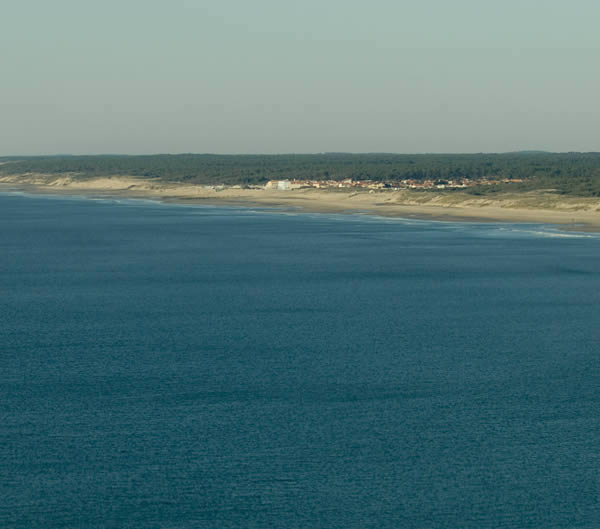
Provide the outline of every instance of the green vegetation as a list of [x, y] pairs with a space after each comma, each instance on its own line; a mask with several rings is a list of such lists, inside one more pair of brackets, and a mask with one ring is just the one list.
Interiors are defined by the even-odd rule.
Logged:
[[115, 175], [127, 175], [199, 184], [254, 185], [277, 179], [341, 180], [348, 178], [392, 183], [404, 179], [442, 181], [462, 179], [481, 180], [522, 179], [521, 183], [474, 186], [466, 191], [477, 195], [517, 190], [551, 189], [562, 194], [582, 196], [600, 196], [600, 153], [550, 153], [530, 151], [529, 152], [498, 154], [425, 154], [421, 155], [332, 153], [303, 155], [228, 155], [194, 154], [134, 156], [108, 155], [94, 156], [11, 157], [0, 158], [0, 174], [46, 173], [51, 174], [76, 174], [82, 178]]

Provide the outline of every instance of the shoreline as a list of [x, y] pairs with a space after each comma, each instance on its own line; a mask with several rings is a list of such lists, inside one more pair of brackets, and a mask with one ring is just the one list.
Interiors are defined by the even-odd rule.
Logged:
[[600, 232], [600, 200], [527, 193], [489, 198], [456, 193], [423, 193], [406, 190], [399, 191], [363, 192], [308, 189], [285, 191], [254, 189], [226, 188], [217, 190], [201, 186], [179, 183], [166, 183], [125, 176], [104, 177], [86, 180], [46, 175], [13, 175], [0, 178], [0, 191], [7, 191], [70, 196], [77, 195], [89, 197], [149, 199], [167, 203], [220, 205], [254, 207], [291, 208], [295, 211], [318, 213], [357, 213], [399, 218], [456, 222], [492, 222], [552, 224], [565, 231]]

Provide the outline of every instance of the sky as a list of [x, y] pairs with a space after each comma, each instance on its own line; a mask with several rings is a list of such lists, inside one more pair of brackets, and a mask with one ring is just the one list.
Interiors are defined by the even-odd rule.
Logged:
[[600, 3], [596, 0], [496, 0], [302, 0], [2, 0], [0, 39], [0, 156], [37, 154], [172, 153], [445, 152], [502, 152], [519, 150], [600, 151], [600, 30]]

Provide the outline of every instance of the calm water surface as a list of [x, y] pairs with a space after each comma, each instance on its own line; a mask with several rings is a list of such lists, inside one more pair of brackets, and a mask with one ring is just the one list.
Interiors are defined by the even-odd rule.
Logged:
[[4, 195], [0, 195], [0, 524], [1, 528], [410, 528], [600, 528], [600, 236], [568, 234], [533, 225], [473, 225], [379, 219], [356, 216], [298, 215], [227, 208], [170, 206], [144, 203]]

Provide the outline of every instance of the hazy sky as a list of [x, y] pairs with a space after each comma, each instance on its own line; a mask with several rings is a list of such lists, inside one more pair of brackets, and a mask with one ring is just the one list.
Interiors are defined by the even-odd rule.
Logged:
[[363, 152], [493, 152], [526, 149], [600, 151], [600, 2], [596, 0], [368, 0], [1, 0], [0, 61], [0, 155], [70, 153], [151, 153], [168, 152], [263, 153], [340, 151]]

